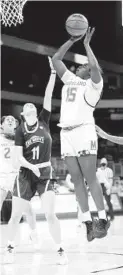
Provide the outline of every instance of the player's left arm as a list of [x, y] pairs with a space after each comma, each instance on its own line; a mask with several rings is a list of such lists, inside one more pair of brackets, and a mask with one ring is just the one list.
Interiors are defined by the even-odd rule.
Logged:
[[69, 49], [70, 49], [73, 44], [82, 38], [82, 36], [78, 36], [80, 37], [72, 37], [60, 47], [58, 51], [56, 52], [52, 58], [52, 60], [54, 68], [56, 71], [59, 77], [62, 78], [65, 73], [67, 70], [67, 68], [63, 62], [64, 61], [62, 61], [65, 55]]
[[49, 63], [51, 71], [50, 77], [45, 91], [44, 101], [43, 104], [43, 108], [47, 110], [49, 112], [51, 112], [52, 98], [52, 96], [55, 84], [56, 78], [56, 71], [55, 71], [52, 63], [52, 59], [49, 57], [48, 56], [49, 62]]

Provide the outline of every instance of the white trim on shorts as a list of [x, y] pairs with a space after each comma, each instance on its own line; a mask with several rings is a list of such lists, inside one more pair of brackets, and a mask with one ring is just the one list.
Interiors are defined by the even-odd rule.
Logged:
[[[50, 182], [50, 180], [48, 180], [47, 179], [47, 183], [45, 187], [44, 193], [47, 192], [48, 186]], [[52, 178], [52, 168], [50, 174], [50, 179]]]
[[50, 182], [50, 180], [47, 180], [47, 183], [45, 188], [44, 193], [47, 192], [48, 186]]
[[48, 162], [38, 163], [40, 164], [36, 164], [34, 165], [38, 167], [36, 168], [44, 168], [50, 166], [51, 166], [51, 162], [49, 160]]
[[19, 184], [18, 175], [16, 179], [17, 181], [17, 193], [19, 198], [21, 198], [20, 189]]

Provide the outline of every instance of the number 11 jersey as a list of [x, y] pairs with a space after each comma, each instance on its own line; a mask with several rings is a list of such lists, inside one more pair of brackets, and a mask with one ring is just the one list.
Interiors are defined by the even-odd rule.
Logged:
[[60, 119], [60, 123], [57, 125], [63, 128], [65, 127], [81, 125], [82, 124], [93, 124], [95, 123], [93, 115], [94, 110], [101, 96], [103, 85], [103, 80], [101, 77], [101, 81], [97, 84], [93, 82], [92, 83], [91, 77], [87, 80], [82, 79], [74, 74], [68, 70], [67, 69], [61, 79], [63, 81], [64, 85], [62, 89], [61, 110]]
[[23, 155], [27, 161], [33, 164], [38, 164], [49, 161], [51, 157], [51, 151], [52, 141], [49, 129], [49, 124], [50, 112], [44, 109], [42, 109], [42, 111], [39, 116], [38, 121], [35, 125], [30, 127], [24, 122], [21, 123], [21, 124], [16, 131], [15, 140], [15, 145], [18, 146], [22, 146], [23, 148]]

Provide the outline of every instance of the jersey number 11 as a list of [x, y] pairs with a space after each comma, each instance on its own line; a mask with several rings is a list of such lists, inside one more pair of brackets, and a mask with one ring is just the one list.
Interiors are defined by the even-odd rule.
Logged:
[[39, 158], [39, 146], [35, 147], [32, 149], [33, 155], [33, 160], [38, 160]]

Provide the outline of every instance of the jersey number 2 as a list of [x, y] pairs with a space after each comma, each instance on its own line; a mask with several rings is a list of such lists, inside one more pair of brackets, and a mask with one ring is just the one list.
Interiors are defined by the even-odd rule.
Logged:
[[8, 147], [4, 149], [4, 157], [7, 159], [11, 158], [10, 157], [10, 148]]
[[74, 102], [76, 97], [76, 93], [77, 89], [75, 88], [68, 88], [67, 91], [67, 96], [66, 101], [69, 102]]
[[35, 147], [32, 149], [33, 155], [33, 160], [38, 160], [39, 158], [39, 146]]

